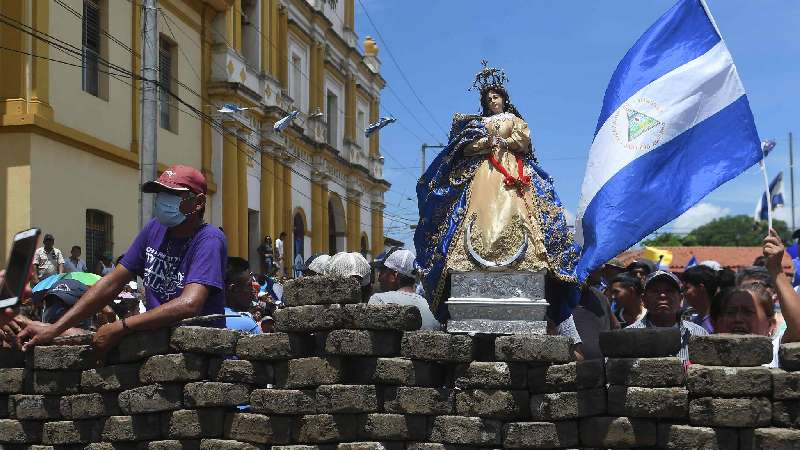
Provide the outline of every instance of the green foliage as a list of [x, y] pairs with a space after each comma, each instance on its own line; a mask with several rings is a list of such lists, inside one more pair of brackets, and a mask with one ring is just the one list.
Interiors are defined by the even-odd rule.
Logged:
[[[693, 230], [685, 236], [682, 237], [672, 233], [665, 233], [653, 239], [643, 241], [642, 245], [657, 246], [760, 246], [767, 233], [767, 222], [755, 222], [752, 217], [745, 215], [723, 217], [712, 221]], [[791, 233], [784, 221], [773, 220], [773, 226], [785, 243], [791, 239]]]

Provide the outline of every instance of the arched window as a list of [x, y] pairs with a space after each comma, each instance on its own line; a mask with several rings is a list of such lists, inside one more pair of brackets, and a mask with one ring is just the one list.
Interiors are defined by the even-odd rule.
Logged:
[[88, 270], [93, 270], [104, 253], [110, 253], [112, 261], [117, 257], [114, 255], [113, 240], [113, 216], [100, 210], [86, 209], [86, 233], [85, 258]]

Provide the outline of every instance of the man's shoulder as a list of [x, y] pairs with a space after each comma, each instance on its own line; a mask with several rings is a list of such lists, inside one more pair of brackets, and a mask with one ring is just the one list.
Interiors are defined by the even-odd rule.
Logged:
[[689, 331], [690, 335], [701, 336], [707, 335], [709, 334], [707, 330], [701, 326], [689, 321], [684, 320], [680, 322], [684, 328]]

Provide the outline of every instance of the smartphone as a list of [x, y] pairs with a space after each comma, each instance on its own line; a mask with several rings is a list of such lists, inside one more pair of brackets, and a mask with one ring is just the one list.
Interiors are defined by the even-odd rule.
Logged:
[[29, 279], [33, 262], [33, 258], [39, 242], [39, 238], [41, 231], [38, 227], [16, 233], [6, 268], [5, 282], [0, 287], [0, 308], [12, 307], [17, 305]]

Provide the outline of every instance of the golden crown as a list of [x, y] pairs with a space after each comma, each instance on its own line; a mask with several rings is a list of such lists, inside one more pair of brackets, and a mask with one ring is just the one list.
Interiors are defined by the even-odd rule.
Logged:
[[509, 81], [504, 71], [498, 68], [488, 66], [488, 62], [486, 60], [482, 60], [483, 69], [476, 74], [474, 83], [469, 90], [476, 89], [483, 93], [488, 89], [492, 87], [504, 87], [504, 84]]

